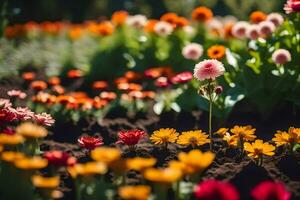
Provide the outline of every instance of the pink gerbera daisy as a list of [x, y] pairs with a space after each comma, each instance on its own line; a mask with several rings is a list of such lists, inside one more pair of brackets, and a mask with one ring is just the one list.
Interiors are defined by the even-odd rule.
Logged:
[[203, 49], [202, 45], [195, 43], [191, 43], [187, 45], [182, 49], [182, 55], [185, 57], [183, 58], [194, 60], [198, 60], [203, 54]]
[[211, 60], [205, 60], [197, 64], [194, 69], [194, 77], [201, 81], [208, 79], [212, 79], [213, 80], [218, 77], [224, 74], [225, 70], [224, 66], [220, 61], [213, 59]]
[[272, 59], [274, 63], [284, 65], [282, 64], [286, 64], [286, 63], [291, 61], [291, 55], [289, 51], [285, 49], [279, 49], [275, 51], [272, 55]]

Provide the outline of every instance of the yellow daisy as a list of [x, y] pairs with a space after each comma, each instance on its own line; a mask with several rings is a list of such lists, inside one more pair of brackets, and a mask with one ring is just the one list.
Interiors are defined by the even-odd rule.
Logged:
[[178, 134], [175, 129], [169, 128], [164, 128], [157, 130], [151, 135], [150, 140], [156, 145], [162, 144], [175, 143], [177, 139], [178, 135]]
[[182, 134], [178, 137], [177, 142], [179, 144], [185, 146], [191, 145], [193, 147], [200, 146], [205, 144], [210, 143], [210, 139], [208, 139], [208, 135], [205, 134], [207, 133], [200, 131], [202, 130], [195, 130], [197, 131], [192, 131], [182, 132]]
[[267, 142], [264, 143], [263, 140], [258, 140], [260, 139], [256, 140], [252, 143], [247, 143], [249, 142], [244, 143], [244, 150], [248, 152], [248, 156], [252, 158], [257, 159], [262, 157], [262, 155], [273, 156], [274, 154], [275, 146], [272, 145]]

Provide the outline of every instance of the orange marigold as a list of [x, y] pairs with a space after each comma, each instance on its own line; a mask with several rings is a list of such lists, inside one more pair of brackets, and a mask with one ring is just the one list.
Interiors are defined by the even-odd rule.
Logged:
[[211, 20], [213, 16], [213, 13], [209, 8], [201, 6], [201, 7], [196, 8], [192, 13], [192, 19], [196, 21], [203, 22]]
[[220, 59], [224, 58], [226, 52], [226, 48], [222, 45], [213, 45], [215, 46], [211, 46], [207, 51], [208, 57], [212, 59], [222, 60]]
[[43, 81], [37, 80], [38, 81], [34, 81], [30, 84], [30, 88], [34, 90], [40, 91], [46, 89], [47, 87], [47, 83]]
[[266, 20], [267, 16], [264, 12], [260, 11], [255, 11], [251, 13], [250, 16], [250, 21], [253, 23], [258, 23]]
[[114, 25], [119, 26], [124, 24], [128, 16], [128, 12], [124, 11], [117, 11], [113, 13], [111, 20]]

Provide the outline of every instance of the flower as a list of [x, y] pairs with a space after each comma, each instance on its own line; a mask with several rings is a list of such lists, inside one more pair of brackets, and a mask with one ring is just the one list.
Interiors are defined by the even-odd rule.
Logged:
[[130, 158], [126, 160], [127, 169], [132, 170], [138, 171], [142, 171], [148, 168], [153, 167], [153, 165], [155, 165], [157, 161], [155, 158], [148, 158], [136, 157], [134, 158]]
[[153, 29], [156, 34], [163, 37], [167, 36], [172, 34], [173, 30], [173, 26], [169, 23], [164, 21], [160, 21], [158, 22], [154, 25], [154, 29]]
[[237, 38], [242, 39], [246, 37], [246, 32], [249, 26], [249, 23], [244, 21], [240, 21], [236, 23], [235, 23], [232, 28], [232, 32], [231, 32], [233, 36]]
[[205, 7], [201, 6], [203, 7], [197, 7], [194, 11], [193, 9], [192, 15], [192, 19], [199, 22], [205, 22], [211, 20], [213, 16], [213, 14], [211, 10], [209, 8]]
[[207, 133], [200, 131], [202, 130], [195, 130], [197, 131], [192, 131], [182, 132], [182, 134], [178, 137], [177, 141], [177, 145], [178, 144], [186, 146], [191, 145], [193, 147], [200, 146], [205, 144], [210, 143], [210, 139], [208, 139], [208, 135], [205, 134]]
[[229, 183], [215, 180], [205, 180], [197, 185], [195, 189], [194, 194], [197, 200], [210, 200], [214, 199], [219, 200], [239, 200], [239, 194], [237, 190], [234, 186]]
[[213, 45], [215, 46], [211, 46], [207, 51], [208, 57], [212, 59], [222, 60], [220, 59], [224, 58], [226, 50], [226, 48], [222, 45]]
[[149, 19], [144, 27], [144, 31], [148, 33], [153, 33], [154, 32], [154, 28], [157, 22], [159, 22], [159, 20], [154, 19], [150, 19], [150, 21]]
[[22, 78], [26, 81], [31, 81], [35, 79], [36, 75], [36, 73], [32, 72], [25, 72], [22, 74]]
[[15, 166], [20, 169], [27, 170], [36, 170], [44, 168], [47, 166], [48, 162], [47, 160], [40, 157], [34, 156], [36, 157], [26, 157], [18, 159], [15, 161], [14, 162]]
[[274, 138], [272, 138], [272, 141], [274, 141], [277, 147], [285, 145], [289, 145], [289, 144], [293, 145], [299, 143], [300, 143], [300, 128], [298, 128], [290, 127], [288, 131], [289, 132], [281, 131], [277, 131]]
[[259, 28], [259, 26], [255, 24], [253, 25], [251, 25], [247, 28], [246, 35], [249, 39], [254, 40], [258, 39], [260, 35]]
[[39, 114], [35, 114], [33, 118], [34, 118], [35, 122], [36, 122], [41, 125], [48, 126], [53, 126], [51, 125], [55, 123], [55, 121], [50, 114], [48, 114], [44, 112], [44, 113]]
[[2, 131], [3, 134], [10, 135], [14, 135], [15, 133], [15, 129], [11, 127], [5, 127]]
[[147, 21], [147, 20], [146, 16], [142, 15], [136, 15], [132, 16], [128, 16], [126, 20], [126, 24], [133, 27], [138, 28], [142, 28], [146, 25]]
[[213, 59], [211, 60], [205, 60], [197, 64], [194, 69], [194, 77], [201, 81], [205, 80], [206, 79], [211, 79], [213, 80], [219, 76], [223, 75], [225, 71], [225, 69], [222, 63], [217, 60]]
[[300, 1], [298, 0], [287, 0], [286, 4], [284, 5], [284, 9], [286, 13], [286, 14], [290, 14], [294, 12], [300, 12]]
[[175, 13], [171, 12], [169, 12], [164, 14], [160, 17], [161, 22], [162, 21], [167, 22], [173, 25], [174, 26], [176, 26], [179, 16]]
[[238, 138], [234, 135], [229, 135], [231, 134], [227, 132], [223, 137], [223, 140], [226, 141], [228, 146], [231, 147], [237, 147], [238, 145]]
[[44, 153], [44, 158], [47, 159], [49, 164], [56, 166], [71, 166], [75, 165], [77, 161], [75, 157], [71, 157], [67, 152], [57, 151], [59, 150], [52, 150], [54, 151], [49, 151]]
[[260, 183], [253, 188], [251, 192], [251, 195], [254, 200], [269, 200], [273, 199], [280, 200], [289, 200], [291, 197], [291, 193], [286, 190], [283, 183], [280, 182], [264, 181]]
[[143, 173], [144, 178], [150, 181], [162, 184], [170, 184], [177, 181], [181, 178], [182, 174], [181, 170], [174, 168], [173, 168], [167, 167], [169, 168], [164, 168], [160, 169], [152, 168], [146, 169]]
[[60, 85], [61, 81], [59, 77], [53, 76], [54, 77], [50, 77], [48, 80], [48, 84], [52, 86]]
[[108, 87], [108, 83], [105, 81], [95, 81], [92, 86], [92, 88], [96, 90], [101, 90], [109, 88]]
[[73, 79], [82, 77], [83, 75], [82, 71], [77, 69], [72, 69], [74, 70], [69, 70], [67, 74], [67, 77]]
[[25, 141], [24, 137], [21, 135], [13, 134], [15, 135], [1, 134], [0, 135], [0, 145], [6, 146], [4, 145], [14, 146], [20, 144], [21, 144]]
[[252, 141], [256, 138], [255, 133], [256, 129], [255, 128], [251, 128], [253, 127], [249, 125], [247, 126], [235, 126], [231, 129], [230, 130], [233, 134], [235, 136], [238, 138], [242, 138], [245, 141]]
[[25, 157], [25, 154], [19, 152], [11, 151], [5, 151], [1, 153], [1, 160], [2, 160], [9, 163], [15, 162], [17, 160]]
[[266, 20], [267, 16], [264, 12], [260, 11], [255, 11], [251, 13], [250, 17], [250, 21], [253, 23], [259, 23]]
[[43, 90], [47, 88], [47, 83], [43, 81], [37, 80], [32, 82], [31, 81], [30, 88], [34, 90], [39, 91]]
[[122, 143], [131, 146], [135, 145], [146, 135], [145, 131], [141, 130], [128, 130], [126, 131], [120, 131], [118, 137], [119, 135], [119, 141], [118, 139], [117, 143]]
[[47, 130], [41, 126], [39, 126], [30, 122], [27, 122], [23, 123], [16, 128], [16, 133], [30, 139], [33, 138], [43, 138], [47, 136]]
[[103, 144], [103, 139], [100, 137], [94, 137], [86, 135], [87, 136], [83, 136], [78, 139], [78, 144], [79, 142], [80, 147], [85, 148], [89, 150], [92, 150], [99, 146], [103, 145], [104, 143]]
[[175, 143], [177, 139], [178, 135], [178, 134], [175, 129], [169, 128], [164, 128], [154, 131], [150, 138], [150, 139], [155, 145], [171, 143]]
[[164, 88], [169, 86], [170, 84], [170, 83], [167, 77], [162, 77], [164, 76], [160, 77], [155, 80], [155, 84], [157, 87]]
[[289, 51], [285, 49], [278, 49], [272, 54], [272, 58], [273, 62], [279, 65], [283, 65], [286, 64], [286, 63], [291, 61], [291, 55]]
[[[0, 107], [0, 121], [0, 125], [7, 124], [5, 123], [11, 122], [15, 120], [17, 116], [15, 112], [17, 111], [11, 107], [7, 107], [8, 103], [6, 106], [5, 102], [0, 102], [0, 106], [3, 106], [2, 107], [2, 108]], [[4, 104], [1, 104], [2, 103]]]
[[25, 99], [27, 95], [27, 94], [19, 90], [11, 90], [7, 92], [7, 95], [11, 97], [21, 99]]
[[113, 13], [111, 20], [114, 25], [119, 26], [123, 25], [125, 23], [128, 16], [128, 12], [124, 11], [117, 11]]
[[152, 189], [148, 186], [144, 185], [138, 185], [134, 186], [123, 186], [118, 189], [118, 193], [121, 198], [125, 200], [147, 200], [150, 194], [151, 190]]
[[279, 13], [270, 13], [267, 17], [266, 21], [267, 19], [267, 21], [271, 21], [276, 27], [281, 25], [282, 23], [283, 25], [284, 20], [283, 16]]
[[183, 72], [176, 74], [173, 78], [172, 76], [171, 81], [173, 84], [182, 83], [186, 83], [192, 80], [193, 76], [193, 74], [191, 72], [187, 71]]
[[59, 185], [60, 180], [59, 176], [49, 177], [44, 177], [39, 175], [35, 175], [31, 177], [32, 182], [33, 184], [36, 188], [51, 189], [57, 188]]
[[103, 147], [99, 147], [91, 151], [91, 157], [95, 160], [101, 162], [102, 162], [109, 165], [110, 164], [120, 159], [121, 157], [121, 152], [120, 150], [116, 148]]
[[28, 107], [17, 107], [15, 110], [16, 118], [21, 121], [24, 121], [32, 119], [34, 115], [34, 111], [33, 113]]
[[98, 162], [87, 162], [89, 163], [81, 164], [77, 164], [73, 166], [67, 168], [68, 171], [72, 178], [76, 178], [79, 176], [89, 176], [97, 174], [105, 174], [107, 171], [107, 167], [104, 163]]
[[227, 128], [221, 128], [217, 131], [216, 132], [215, 134], [217, 134], [221, 136], [225, 136], [229, 129]]
[[114, 30], [115, 30], [113, 24], [109, 21], [104, 21], [96, 25], [96, 34], [100, 35], [101, 36], [107, 36], [113, 34]]
[[264, 143], [263, 140], [256, 140], [252, 143], [247, 143], [249, 142], [244, 143], [244, 150], [248, 152], [248, 156], [253, 158], [255, 159], [259, 158], [263, 155], [272, 156], [274, 155], [275, 146], [272, 145], [267, 142]]
[[258, 25], [259, 31], [261, 35], [266, 35], [264, 36], [272, 34], [275, 30], [276, 28], [274, 24], [272, 22], [268, 21], [262, 21], [264, 22], [260, 22]]
[[184, 163], [184, 173], [188, 174], [192, 174], [202, 171], [208, 167], [213, 161], [215, 157], [215, 154], [210, 152], [204, 152], [204, 153], [197, 149], [196, 149], [188, 152], [189, 153], [181, 152], [179, 153], [178, 158], [180, 162]]
[[184, 58], [192, 60], [196, 60], [195, 61], [199, 59], [203, 54], [203, 49], [202, 45], [195, 43], [190, 43], [183, 47], [182, 52], [182, 56], [183, 54]]

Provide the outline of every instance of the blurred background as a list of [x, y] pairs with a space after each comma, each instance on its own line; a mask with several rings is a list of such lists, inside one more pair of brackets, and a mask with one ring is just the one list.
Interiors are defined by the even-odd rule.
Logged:
[[114, 11], [121, 10], [126, 10], [131, 14], [144, 14], [151, 18], [159, 18], [164, 12], [176, 12], [183, 16], [189, 16], [193, 8], [200, 5], [204, 5], [210, 7], [216, 15], [234, 15], [241, 19], [246, 19], [249, 13], [254, 10], [261, 10], [266, 12], [275, 11], [282, 12], [282, 6], [285, 0], [0, 0], [1, 4], [1, 10], [7, 10], [0, 13], [8, 18], [10, 24], [21, 23], [29, 21], [35, 21], [39, 22], [44, 21], [68, 20], [74, 23], [79, 23], [85, 20], [92, 19], [97, 19], [111, 16]]

